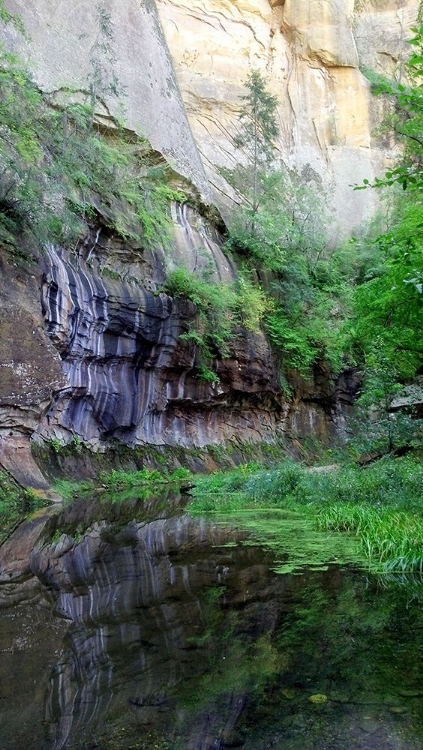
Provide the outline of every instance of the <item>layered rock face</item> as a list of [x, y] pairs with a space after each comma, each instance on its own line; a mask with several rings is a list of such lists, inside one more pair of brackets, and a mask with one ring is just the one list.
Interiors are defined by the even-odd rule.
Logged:
[[210, 275], [211, 281], [232, 282], [235, 278], [234, 263], [223, 254], [218, 233], [192, 208], [173, 206], [173, 236], [168, 249], [140, 250], [114, 237], [105, 229], [92, 230], [76, 253], [50, 246], [40, 260], [40, 267], [19, 268], [4, 264], [2, 277], [3, 359], [0, 376], [0, 462], [19, 482], [46, 489], [46, 483], [30, 455], [30, 441], [48, 442], [53, 438], [64, 444], [83, 441], [94, 450], [102, 451], [119, 444], [194, 447], [223, 444], [272, 443], [286, 437], [289, 441], [313, 435], [324, 440], [343, 431], [355, 385], [343, 378], [336, 384], [327, 370], [317, 371], [309, 382], [296, 382], [294, 397], [287, 401], [280, 388], [278, 368], [264, 334], [236, 328], [226, 359], [217, 354], [210, 364], [220, 381], [210, 383], [200, 378], [202, 360], [199, 348], [182, 334], [199, 329], [195, 304], [181, 298], [172, 298], [163, 291], [166, 276], [175, 266]]
[[278, 370], [264, 333], [253, 333], [241, 328], [235, 331], [228, 357], [217, 355], [211, 364], [220, 382], [208, 382], [201, 379], [201, 350], [183, 336], [196, 325], [196, 306], [186, 300], [170, 297], [162, 291], [167, 269], [178, 266], [201, 273], [206, 267], [213, 280], [235, 280], [235, 269], [222, 252], [218, 236], [193, 209], [174, 207], [175, 230], [171, 248], [146, 253], [137, 258], [129, 248], [99, 232], [89, 237], [77, 256], [51, 247], [46, 258], [42, 289], [42, 304], [47, 334], [60, 354], [66, 386], [57, 388], [34, 437], [48, 441], [52, 436], [67, 444], [75, 435], [97, 450], [106, 449], [117, 440], [132, 446], [141, 444], [198, 447], [234, 440], [240, 442], [273, 442], [281, 436], [302, 438], [312, 434], [324, 440], [343, 430], [353, 388], [334, 382], [329, 373], [323, 370], [307, 383], [298, 382], [294, 400], [286, 401], [278, 383]]
[[[128, 126], [149, 139], [154, 147], [163, 153], [180, 173], [192, 179], [207, 200], [212, 197], [225, 212], [231, 203], [228, 186], [219, 175], [219, 166], [232, 167], [242, 156], [236, 153], [230, 135], [236, 131], [236, 120], [245, 81], [250, 70], [259, 69], [279, 101], [278, 111], [281, 136], [278, 144], [281, 166], [298, 171], [305, 180], [324, 189], [334, 219], [333, 236], [346, 236], [367, 221], [374, 212], [377, 195], [352, 191], [351, 185], [381, 173], [389, 162], [389, 147], [371, 135], [383, 116], [384, 103], [373, 96], [359, 66], [366, 65], [380, 72], [392, 73], [407, 53], [405, 42], [416, 19], [419, 0], [223, 0], [108, 0], [105, 6], [113, 24], [112, 58], [122, 90]], [[59, 95], [64, 85], [87, 90], [93, 48], [99, 40], [99, 16], [97, 3], [86, 0], [71, 7], [66, 0], [37, 0], [29, 4], [21, 0], [6, 0], [6, 6], [21, 15], [31, 38], [30, 43], [8, 30], [9, 41], [29, 60], [37, 80], [45, 91]], [[104, 118], [119, 111], [118, 101], [105, 96]], [[107, 81], [107, 66], [111, 64], [105, 58], [103, 74]]]
[[[131, 252], [99, 234], [88, 241], [76, 259], [57, 249], [49, 248], [42, 292], [44, 316], [47, 332], [60, 354], [67, 385], [57, 391], [37, 434], [47, 439], [53, 435], [67, 442], [76, 434], [97, 449], [115, 439], [131, 444], [202, 446], [236, 437], [244, 439], [269, 439], [277, 421], [271, 408], [277, 388], [276, 373], [268, 344], [263, 335], [240, 331], [230, 358], [214, 363], [221, 381], [217, 384], [204, 382], [199, 376], [199, 352], [193, 343], [179, 339], [195, 322], [196, 308], [191, 302], [172, 298], [160, 291], [165, 278], [165, 266], [180, 265], [200, 271], [204, 265], [213, 264], [215, 278], [231, 280], [235, 271], [223, 254], [216, 238], [196, 213], [180, 209], [175, 210], [175, 234], [168, 258], [162, 250], [144, 254], [143, 259], [131, 258]], [[112, 263], [114, 279], [110, 279], [102, 265]]]

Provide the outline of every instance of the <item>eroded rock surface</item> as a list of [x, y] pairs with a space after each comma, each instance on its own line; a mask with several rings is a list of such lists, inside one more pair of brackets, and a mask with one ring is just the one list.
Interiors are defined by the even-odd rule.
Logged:
[[[44, 318], [47, 333], [61, 357], [66, 384], [54, 392], [49, 408], [36, 431], [38, 439], [50, 440], [52, 436], [67, 444], [76, 436], [96, 449], [106, 449], [115, 439], [130, 445], [149, 444], [171, 446], [200, 447], [235, 440], [241, 442], [272, 442], [283, 435], [303, 437], [311, 433], [322, 439], [343, 430], [345, 411], [349, 405], [327, 370], [318, 371], [309, 383], [298, 382], [294, 399], [287, 403], [279, 385], [277, 367], [264, 334], [238, 329], [230, 342], [230, 354], [223, 359], [216, 351], [216, 359], [209, 363], [218, 375], [219, 383], [201, 380], [201, 351], [182, 336], [195, 326], [196, 306], [181, 298], [172, 298], [162, 291], [167, 269], [179, 266], [201, 273], [204, 268], [217, 280], [230, 281], [235, 278], [235, 268], [222, 252], [218, 236], [194, 210], [178, 207], [174, 213], [175, 229], [172, 247], [165, 251], [145, 252], [137, 257], [131, 249], [99, 232], [88, 240], [76, 256], [51, 247], [46, 258], [42, 293]], [[106, 271], [114, 267], [113, 278]]]
[[[2, 365], [0, 369], [0, 462], [21, 484], [44, 490], [48, 487], [31, 454], [30, 441], [82, 444], [101, 451], [120, 444], [201, 448], [208, 445], [273, 443], [281, 438], [300, 441], [311, 434], [322, 441], [343, 432], [356, 384], [335, 382], [326, 368], [318, 368], [308, 383], [293, 376], [294, 396], [287, 401], [280, 387], [278, 369], [265, 334], [236, 328], [225, 359], [216, 350], [214, 361], [206, 363], [218, 374], [219, 382], [208, 382], [200, 378], [202, 359], [198, 346], [182, 337], [196, 325], [196, 305], [182, 298], [173, 298], [163, 291], [168, 272], [179, 266], [198, 274], [209, 273], [211, 281], [232, 282], [237, 274], [232, 260], [224, 255], [218, 232], [191, 207], [173, 206], [173, 237], [167, 249], [143, 250], [115, 238], [107, 229], [93, 229], [75, 252], [51, 246], [29, 271], [8, 263], [1, 280], [4, 329]], [[10, 310], [17, 312], [10, 320]]]

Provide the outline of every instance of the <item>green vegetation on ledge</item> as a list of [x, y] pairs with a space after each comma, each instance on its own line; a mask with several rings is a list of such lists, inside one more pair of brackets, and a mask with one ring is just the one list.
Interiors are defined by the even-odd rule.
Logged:
[[[41, 93], [21, 59], [0, 47], [0, 126], [2, 134], [0, 149], [0, 244], [12, 253], [18, 254], [25, 240], [30, 247], [57, 242], [72, 248], [86, 231], [86, 225], [98, 217], [118, 235], [143, 247], [159, 242], [167, 243], [170, 225], [169, 200], [183, 200], [183, 196], [168, 185], [168, 169], [144, 140], [125, 130], [124, 122], [110, 121], [106, 128], [97, 114], [102, 108], [102, 98], [106, 93], [113, 94], [120, 101], [123, 95], [114, 77], [112, 82], [106, 80], [106, 68], [110, 60], [113, 38], [109, 17], [101, 3], [98, 8], [99, 33], [97, 42], [92, 49], [92, 68], [85, 92], [63, 88], [60, 101]], [[0, 19], [7, 24], [17, 21], [3, 10]], [[103, 55], [104, 81], [100, 63]]]

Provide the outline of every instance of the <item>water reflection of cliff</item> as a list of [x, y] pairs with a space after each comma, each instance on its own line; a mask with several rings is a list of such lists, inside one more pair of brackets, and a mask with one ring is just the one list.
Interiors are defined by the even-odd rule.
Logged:
[[[46, 593], [42, 608], [15, 596], [19, 586], [27, 586], [27, 575], [8, 586], [21, 607], [0, 612], [0, 627], [33, 617], [26, 664], [15, 654], [6, 654], [14, 682], [16, 667], [28, 681], [20, 693], [19, 680], [15, 679], [16, 710], [11, 702], [3, 740], [5, 750], [146, 750], [207, 750], [242, 746], [246, 750], [279, 747], [306, 750], [342, 750], [353, 747], [369, 750], [421, 750], [422, 704], [422, 670], [419, 648], [423, 619], [420, 605], [414, 606], [406, 590], [382, 590], [362, 576], [337, 568], [291, 576], [271, 572], [272, 558], [257, 547], [239, 545], [239, 532], [184, 514], [175, 498], [139, 502], [105, 503], [99, 497], [90, 503], [80, 503], [48, 520], [42, 539], [32, 552], [30, 566]], [[0, 667], [0, 697], [8, 678], [2, 682], [3, 652]], [[55, 619], [45, 604], [53, 601]]]
[[[61, 537], [54, 550], [48, 544], [33, 554], [32, 566], [44, 583], [55, 590], [57, 598], [56, 611], [71, 622], [60, 657], [52, 672], [48, 692], [46, 719], [50, 727], [51, 746], [58, 750], [69, 747], [78, 748], [103, 733], [105, 722], [110, 718], [110, 733], [139, 734], [139, 742], [146, 742], [150, 733], [159, 733], [171, 742], [181, 740], [185, 748], [219, 747], [221, 738], [231, 732], [244, 703], [247, 684], [232, 684], [233, 678], [225, 668], [220, 692], [211, 690], [205, 706], [193, 705], [190, 690], [216, 659], [216, 632], [220, 639], [235, 638], [234, 612], [243, 611], [243, 627], [256, 638], [274, 628], [283, 601], [274, 595], [285, 586], [284, 580], [270, 573], [264, 553], [252, 547], [221, 546], [234, 540], [234, 531], [185, 515], [119, 524], [114, 506], [114, 520], [96, 521], [81, 541], [75, 546], [70, 535]], [[65, 527], [71, 522], [65, 516], [56, 525]]]

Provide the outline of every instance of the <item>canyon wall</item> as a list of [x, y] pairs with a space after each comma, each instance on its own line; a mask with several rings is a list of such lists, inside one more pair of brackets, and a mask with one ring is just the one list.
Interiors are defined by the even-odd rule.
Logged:
[[[147, 444], [201, 448], [210, 444], [258, 442], [342, 434], [355, 385], [349, 374], [335, 382], [323, 368], [307, 382], [295, 383], [294, 394], [288, 401], [279, 384], [278, 369], [265, 336], [238, 329], [228, 357], [212, 363], [220, 382], [212, 383], [199, 379], [199, 355], [192, 343], [180, 338], [195, 321], [194, 305], [163, 293], [166, 272], [179, 265], [195, 272], [210, 269], [215, 280], [232, 281], [234, 265], [222, 252], [218, 232], [195, 211], [174, 207], [172, 248], [139, 251], [112, 236], [103, 226], [91, 229], [75, 254], [58, 247], [47, 247], [37, 266], [23, 268], [4, 258], [0, 282], [2, 321], [0, 383], [0, 461], [20, 480], [42, 488], [45, 482], [30, 458], [29, 441], [83, 441], [96, 450], [105, 450], [116, 442], [131, 446]], [[400, 71], [408, 31], [417, 13], [417, 0], [362, 1], [342, 0], [202, 0], [156, 0], [106, 0], [114, 32], [109, 51], [121, 90], [120, 99], [103, 96], [99, 120], [110, 124], [123, 100], [127, 127], [147, 137], [174, 169], [194, 184], [205, 202], [215, 201], [225, 216], [232, 197], [218, 170], [222, 166], [234, 166], [237, 156], [231, 137], [248, 71], [259, 68], [278, 100], [281, 135], [278, 145], [281, 163], [326, 193], [335, 220], [334, 234], [344, 235], [366, 224], [374, 209], [375, 194], [352, 191], [351, 184], [379, 172], [395, 151], [371, 135], [383, 113], [385, 102], [371, 96], [359, 66], [364, 63], [379, 71]], [[97, 5], [90, 1], [70, 5], [63, 0], [6, 0], [6, 8], [22, 16], [28, 37], [8, 26], [5, 31], [7, 45], [25, 58], [41, 88], [59, 101], [63, 87], [87, 92], [94, 51], [101, 40]], [[110, 75], [106, 62], [102, 75]]]
[[211, 365], [220, 380], [212, 383], [201, 379], [201, 353], [193, 341], [180, 338], [196, 321], [196, 308], [192, 302], [166, 294], [163, 290], [167, 271], [182, 266], [191, 271], [209, 270], [211, 281], [230, 281], [236, 278], [233, 263], [223, 254], [219, 235], [195, 209], [174, 205], [173, 237], [169, 247], [140, 252], [104, 229], [90, 232], [76, 253], [57, 247], [47, 247], [37, 266], [25, 268], [3, 262], [0, 301], [2, 321], [0, 384], [0, 462], [20, 481], [42, 488], [46, 485], [30, 456], [30, 442], [78, 446], [82, 441], [93, 450], [103, 452], [118, 445], [196, 448], [230, 443], [239, 447], [242, 460], [242, 444], [276, 443], [286, 439], [288, 448], [296, 441], [311, 436], [324, 441], [343, 433], [355, 386], [345, 375], [336, 382], [323, 367], [307, 381], [298, 380], [288, 399], [280, 386], [278, 368], [265, 335], [237, 327], [230, 343], [230, 351], [224, 359], [217, 351]]
[[216, 169], [220, 166], [233, 167], [240, 156], [234, 148], [230, 135], [236, 133], [236, 119], [245, 80], [252, 69], [260, 69], [272, 93], [279, 99], [278, 117], [280, 129], [279, 156], [282, 166], [299, 172], [304, 180], [322, 187], [334, 217], [333, 233], [340, 238], [366, 224], [375, 209], [377, 196], [352, 191], [352, 185], [382, 173], [392, 154], [386, 144], [372, 134], [383, 114], [385, 104], [370, 94], [368, 82], [360, 71], [361, 66], [368, 66], [380, 73], [392, 73], [407, 53], [405, 42], [416, 19], [418, 3], [414, 0], [307, 0], [158, 0], [158, 7], [189, 119], [209, 180], [221, 204], [228, 204], [228, 188]]
[[[324, 190], [334, 219], [333, 236], [343, 237], [363, 226], [374, 213], [377, 196], [352, 191], [352, 185], [382, 172], [393, 155], [391, 145], [372, 135], [384, 112], [384, 102], [370, 95], [368, 82], [359, 70], [364, 65], [380, 72], [399, 72], [408, 47], [404, 44], [417, 17], [418, 0], [272, 0], [109, 0], [104, 5], [110, 11], [114, 34], [113, 45], [114, 68], [124, 95], [125, 117], [129, 127], [146, 136], [184, 176], [191, 178], [207, 201], [213, 199], [225, 214], [232, 202], [229, 188], [219, 173], [219, 166], [233, 167], [239, 157], [231, 141], [246, 77], [252, 69], [260, 70], [279, 101], [278, 117], [281, 133], [278, 145], [281, 166], [298, 171], [304, 179]], [[84, 0], [70, 6], [66, 0], [38, 0], [29, 4], [21, 0], [6, 0], [6, 7], [22, 16], [30, 41], [8, 30], [9, 41], [29, 62], [41, 87], [52, 94], [69, 85], [86, 90], [93, 48], [99, 36], [98, 6], [91, 0]], [[118, 101], [106, 97], [103, 117], [119, 111]]]

